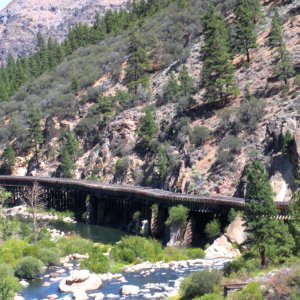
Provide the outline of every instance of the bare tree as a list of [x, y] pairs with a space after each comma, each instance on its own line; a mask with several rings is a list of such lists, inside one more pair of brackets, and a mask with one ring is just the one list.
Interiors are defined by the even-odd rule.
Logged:
[[34, 182], [33, 186], [30, 188], [26, 188], [25, 192], [24, 193], [24, 197], [22, 201], [27, 207], [29, 209], [32, 216], [33, 224], [33, 240], [36, 241], [38, 236], [38, 229], [37, 214], [39, 210], [45, 209], [46, 205], [47, 205], [43, 197], [44, 190], [43, 189], [37, 182]]

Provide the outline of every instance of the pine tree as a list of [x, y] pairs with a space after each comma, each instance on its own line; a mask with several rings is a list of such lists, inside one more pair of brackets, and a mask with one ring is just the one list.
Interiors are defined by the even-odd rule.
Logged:
[[158, 153], [157, 162], [158, 167], [159, 171], [159, 177], [162, 181], [164, 179], [167, 173], [168, 168], [169, 164], [169, 160], [167, 155], [166, 148], [164, 145], [160, 145]]
[[281, 46], [283, 34], [282, 29], [282, 23], [281, 19], [277, 10], [276, 10], [272, 19], [272, 21], [270, 33], [270, 45], [272, 48]]
[[80, 83], [78, 78], [74, 78], [71, 83], [71, 91], [76, 95], [77, 95], [80, 89]]
[[275, 48], [273, 64], [274, 66], [274, 75], [280, 79], [284, 81], [285, 85], [288, 86], [288, 78], [292, 77], [295, 73], [292, 63], [290, 54], [286, 47], [283, 37], [283, 32], [280, 17], [277, 11], [276, 11], [272, 20], [272, 26], [270, 36], [270, 45]]
[[259, 253], [261, 261], [261, 265], [264, 266], [267, 264], [267, 256], [268, 247], [270, 247], [271, 239], [273, 231], [277, 224], [275, 217], [277, 213], [277, 210], [273, 201], [273, 192], [264, 166], [261, 162], [255, 161], [247, 170], [247, 182], [246, 203], [244, 216], [246, 223], [248, 235], [246, 242], [253, 250], [257, 250]]
[[65, 149], [66, 151], [69, 155], [72, 160], [74, 160], [79, 151], [80, 147], [78, 140], [77, 140], [73, 131], [68, 130], [65, 135], [65, 140], [66, 138], [65, 145]]
[[255, 16], [255, 12], [251, 6], [250, 0], [241, 0], [237, 2], [234, 10], [236, 18], [236, 30], [237, 48], [241, 51], [246, 52], [247, 58], [247, 62], [250, 62], [250, 50], [257, 48], [257, 35], [255, 29], [255, 24], [254, 20]]
[[180, 89], [184, 96], [189, 96], [193, 94], [194, 90], [193, 80], [191, 76], [189, 74], [186, 65], [184, 65], [179, 75]]
[[5, 169], [11, 172], [11, 171], [14, 166], [16, 162], [16, 153], [11, 144], [7, 144], [5, 151], [4, 149], [3, 158], [3, 164]]
[[39, 109], [35, 107], [33, 107], [29, 113], [29, 132], [32, 146], [34, 147], [35, 157], [37, 168], [39, 168], [40, 164], [38, 154], [40, 145], [43, 144], [44, 140], [40, 124], [41, 119], [41, 115]]
[[61, 168], [62, 174], [64, 177], [71, 178], [73, 177], [74, 165], [74, 164], [71, 157], [70, 156], [67, 150], [64, 148], [60, 156]]
[[204, 58], [201, 76], [201, 81], [206, 90], [205, 97], [211, 102], [215, 102], [221, 105], [225, 104], [229, 96], [237, 95], [238, 91], [234, 75], [234, 68], [231, 61], [230, 45], [229, 38], [229, 33], [224, 22], [223, 18], [219, 15], [214, 7], [210, 6], [207, 13], [203, 19], [203, 30], [205, 43], [202, 50]]
[[175, 79], [175, 75], [172, 73], [164, 88], [163, 92], [163, 96], [165, 100], [170, 101], [172, 102], [177, 101], [179, 95], [180, 87], [176, 78]]
[[153, 139], [156, 134], [158, 130], [158, 126], [155, 120], [154, 114], [150, 108], [146, 108], [145, 115], [140, 118], [140, 125], [138, 134], [139, 136], [142, 140], [145, 145], [146, 147], [152, 139]]
[[148, 74], [151, 69], [151, 62], [149, 58], [148, 54], [144, 47], [145, 47], [144, 41], [139, 32], [134, 29], [130, 32], [130, 37], [128, 51], [128, 64], [126, 80], [130, 91], [137, 95], [137, 91], [139, 84], [145, 88], [149, 87], [149, 78]]

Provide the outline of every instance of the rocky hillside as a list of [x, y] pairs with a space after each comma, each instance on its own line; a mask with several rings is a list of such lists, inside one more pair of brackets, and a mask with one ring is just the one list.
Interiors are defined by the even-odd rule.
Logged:
[[[251, 60], [248, 64], [244, 55], [235, 53], [233, 61], [239, 94], [222, 107], [214, 108], [206, 101], [200, 81], [200, 75], [203, 65], [203, 40], [201, 23], [199, 17], [205, 12], [209, 1], [190, 1], [189, 6], [179, 10], [177, 2], [142, 24], [140, 30], [146, 40], [146, 49], [159, 63], [153, 65], [150, 78], [151, 86], [150, 91], [140, 90], [135, 98], [127, 94], [126, 82], [128, 37], [127, 32], [107, 39], [99, 44], [77, 50], [53, 71], [45, 74], [26, 86], [8, 103], [2, 103], [2, 118], [7, 126], [0, 134], [3, 150], [7, 141], [12, 142], [18, 156], [12, 172], [19, 175], [60, 175], [62, 148], [67, 130], [74, 131], [82, 149], [76, 157], [74, 176], [78, 178], [89, 178], [112, 183], [143, 185], [190, 193], [244, 196], [243, 179], [246, 165], [255, 158], [265, 162], [278, 201], [288, 201], [296, 187], [295, 177], [297, 173], [300, 142], [299, 133], [299, 87], [294, 75], [288, 80], [289, 88], [287, 92], [282, 81], [273, 77], [273, 51], [270, 46], [269, 39], [272, 18], [276, 7], [283, 22], [284, 41], [290, 53], [294, 71], [300, 72], [300, 47], [299, 43], [300, 25], [300, 1], [262, 1], [265, 19], [256, 25], [258, 48], [251, 50]], [[41, 164], [37, 169], [33, 151], [26, 146], [28, 119], [26, 112], [33, 104], [40, 106], [43, 117], [42, 125], [45, 142], [39, 152]], [[185, 65], [192, 79], [194, 88], [192, 99], [166, 100], [166, 86], [171, 77], [179, 78]], [[140, 125], [146, 107], [152, 107], [158, 130], [146, 149], [141, 146]], [[220, 8], [225, 14], [227, 24], [232, 25], [232, 1], [225, 1]], [[81, 88], [75, 93], [69, 92], [75, 74]], [[106, 98], [113, 104], [107, 113], [103, 112], [103, 102]], [[197, 130], [202, 131], [204, 126], [209, 133], [199, 141]], [[47, 14], [57, 14], [57, 20], [60, 9], [48, 7]], [[246, 100], [250, 93], [256, 100], [250, 104]], [[52, 21], [59, 26], [63, 26], [58, 21]]]
[[36, 50], [36, 36], [39, 31], [46, 37], [53, 37], [60, 41], [64, 39], [68, 31], [68, 27], [78, 23], [83, 23], [90, 24], [95, 16], [96, 12], [102, 14], [106, 9], [110, 8], [114, 10], [124, 6], [127, 1], [119, 0], [59, 0], [55, 1], [43, 0], [13, 0], [7, 7], [0, 12], [0, 37], [1, 41], [0, 50], [0, 56], [2, 61], [6, 61], [9, 54], [15, 57], [21, 57], [31, 52]]

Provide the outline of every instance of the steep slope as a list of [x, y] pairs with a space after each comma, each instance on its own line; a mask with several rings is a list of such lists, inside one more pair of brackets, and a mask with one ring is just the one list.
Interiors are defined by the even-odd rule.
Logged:
[[[179, 10], [176, 2], [140, 26], [147, 43], [146, 48], [150, 54], [158, 48], [162, 58], [159, 67], [154, 67], [151, 76], [151, 95], [142, 90], [135, 99], [126, 99], [128, 104], [122, 106], [117, 98], [110, 98], [113, 104], [113, 110], [109, 116], [96, 112], [98, 94], [118, 96], [117, 90], [127, 91], [124, 76], [126, 72], [126, 53], [128, 45], [128, 36], [127, 32], [87, 48], [77, 50], [52, 72], [45, 74], [27, 86], [8, 103], [1, 103], [1, 117], [8, 126], [0, 132], [2, 148], [8, 140], [13, 141], [18, 157], [14, 174], [56, 175], [60, 165], [59, 158], [66, 128], [76, 131], [82, 150], [76, 162], [75, 178], [92, 178], [106, 182], [145, 185], [177, 191], [201, 194], [244, 195], [243, 177], [245, 166], [256, 157], [267, 165], [277, 201], [287, 201], [296, 187], [295, 176], [297, 169], [298, 158], [291, 144], [288, 155], [282, 151], [284, 136], [289, 131], [297, 137], [298, 128], [299, 88], [292, 77], [289, 81], [290, 88], [288, 93], [284, 93], [283, 83], [273, 78], [272, 53], [268, 40], [272, 15], [276, 6], [284, 23], [284, 39], [291, 54], [294, 69], [299, 72], [300, 57], [299, 34], [299, 12], [300, 0], [286, 2], [268, 1], [264, 2], [265, 21], [257, 26], [258, 38], [258, 48], [251, 51], [251, 62], [247, 64], [244, 56], [236, 54], [234, 58], [235, 74], [241, 93], [222, 108], [212, 109], [203, 96], [203, 90], [200, 85], [200, 75], [202, 67], [202, 51], [203, 41], [199, 16], [203, 14], [209, 1], [191, 1], [189, 8]], [[41, 151], [41, 168], [36, 168], [32, 151], [26, 147], [27, 126], [26, 111], [34, 104], [39, 105], [43, 113], [43, 125], [46, 142]], [[178, 76], [185, 64], [196, 86], [193, 103], [166, 102], [163, 95], [164, 88], [171, 74]], [[140, 119], [148, 105], [153, 106], [159, 131], [147, 151], [141, 149], [139, 135]], [[251, 111], [250, 117], [257, 113], [256, 127], [250, 128], [242, 123], [240, 115], [246, 111], [244, 91], [246, 87], [263, 105], [256, 104], [259, 112]], [[198, 125], [207, 127], [212, 133], [204, 143], [195, 146], [191, 141], [190, 131]], [[162, 177], [160, 173], [160, 146], [164, 146], [168, 164], [166, 174]], [[75, 73], [83, 89], [76, 95], [69, 90]], [[220, 157], [221, 150], [232, 151], [233, 156], [221, 164]], [[227, 12], [233, 2], [225, 1], [223, 10]]]
[[14, 0], [4, 9], [0, 12], [0, 37], [1, 41], [0, 50], [0, 58], [4, 62], [10, 54], [14, 57], [21, 57], [35, 50], [36, 44], [36, 36], [39, 31], [48, 38], [50, 36], [60, 41], [66, 36], [69, 26], [79, 23], [85, 23], [90, 24], [97, 12], [102, 14], [107, 8], [116, 9], [125, 5], [126, 1], [122, 0], [59, 0], [55, 1], [43, 0]]

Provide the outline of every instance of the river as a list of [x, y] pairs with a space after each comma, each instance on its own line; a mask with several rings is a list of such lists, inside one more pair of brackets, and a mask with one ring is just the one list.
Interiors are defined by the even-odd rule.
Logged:
[[[193, 272], [203, 270], [202, 266], [196, 267], [187, 267], [175, 270], [169, 269], [152, 269], [150, 275], [145, 277], [139, 273], [133, 273], [123, 274], [127, 282], [128, 283], [122, 283], [116, 280], [103, 283], [103, 287], [99, 291], [94, 291], [87, 293], [90, 295], [101, 292], [106, 296], [104, 299], [120, 299], [119, 292], [122, 285], [127, 284], [139, 286], [142, 291], [136, 296], [126, 297], [126, 299], [163, 299], [167, 298], [167, 293], [174, 288], [175, 283], [177, 279], [187, 276]], [[108, 243], [112, 244], [120, 240], [125, 234], [124, 232], [119, 230], [105, 227], [89, 225], [81, 223], [72, 224], [68, 224], [60, 222], [56, 222], [52, 225], [57, 229], [67, 232], [75, 232], [85, 238], [90, 239], [95, 242]], [[58, 288], [59, 280], [55, 281], [51, 281], [51, 285], [47, 287], [43, 286], [44, 282], [49, 282], [49, 278], [45, 277], [32, 281], [29, 286], [23, 290], [22, 295], [26, 300], [36, 300], [47, 299], [47, 295], [56, 294], [59, 298], [57, 299], [72, 299], [72, 295], [60, 293]], [[49, 269], [45, 275], [55, 271], [55, 267], [54, 269]], [[110, 296], [115, 295], [115, 298], [106, 298], [110, 293]], [[69, 271], [67, 269], [64, 277], [69, 275]], [[91, 297], [88, 299], [95, 299]]]

